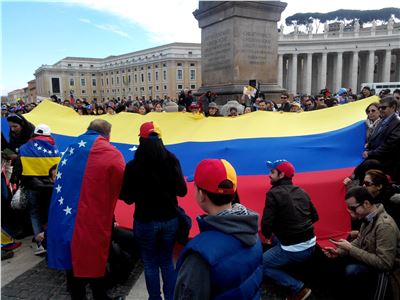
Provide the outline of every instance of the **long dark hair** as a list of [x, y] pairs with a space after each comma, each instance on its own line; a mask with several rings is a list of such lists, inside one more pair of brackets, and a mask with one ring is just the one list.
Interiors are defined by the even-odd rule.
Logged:
[[9, 145], [11, 150], [16, 151], [16, 148], [18, 148], [22, 145], [26, 143], [33, 135], [34, 130], [35, 126], [27, 120], [21, 115], [16, 114], [12, 114], [7, 117], [7, 121], [10, 122], [18, 124], [22, 127], [22, 129], [19, 135], [17, 137], [10, 129], [9, 138], [10, 138]]
[[149, 138], [145, 138], [139, 137], [139, 144], [138, 148], [135, 153], [134, 159], [135, 163], [137, 163], [147, 168], [151, 167], [155, 167], [158, 169], [165, 167], [168, 156], [172, 154], [166, 149], [163, 143], [162, 139], [155, 136], [150, 136]]

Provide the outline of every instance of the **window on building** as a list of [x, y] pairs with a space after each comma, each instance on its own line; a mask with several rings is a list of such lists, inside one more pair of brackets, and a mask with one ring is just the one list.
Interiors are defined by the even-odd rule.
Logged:
[[74, 86], [74, 79], [72, 78], [70, 78], [69, 83], [70, 86]]
[[128, 72], [131, 72], [131, 69], [128, 69]]
[[191, 55], [193, 54], [192, 51], [189, 51], [188, 54]]
[[163, 67], [167, 67], [167, 63], [166, 65], [164, 62]]
[[111, 84], [114, 85], [114, 77], [111, 77]]
[[81, 90], [81, 94], [86, 94], [86, 90]]
[[113, 72], [111, 72], [111, 75], [113, 75]]
[[60, 79], [58, 78], [51, 78], [52, 88], [52, 93], [57, 94], [61, 93], [60, 92]]
[[156, 86], [156, 90], [158, 91], [159, 90], [159, 86]]
[[190, 63], [190, 66], [195, 66], [195, 63]]
[[81, 64], [79, 64], [79, 67], [83, 67], [83, 65]]
[[182, 69], [178, 69], [177, 72], [177, 78], [176, 76], [177, 80], [183, 80], [183, 70]]
[[120, 76], [116, 77], [117, 86], [120, 82], [119, 77]]
[[148, 69], [151, 69], [151, 66], [148, 66]]
[[158, 81], [159, 80], [158, 71], [156, 71], [155, 74], [155, 80]]
[[150, 83], [151, 79], [151, 72], [148, 72], [148, 80]]
[[177, 66], [182, 66], [182, 63], [177, 63]]
[[96, 90], [93, 90], [93, 94], [96, 94]]
[[122, 73], [125, 73], [125, 70], [122, 70]]
[[96, 79], [92, 79], [92, 86], [96, 86], [97, 82], [96, 83]]
[[164, 90], [167, 90], [167, 85], [164, 85]]
[[141, 67], [140, 70], [143, 70], [143, 67]]
[[73, 65], [69, 64], [68, 63], [68, 67], [71, 67]]
[[104, 81], [105, 80], [101, 79], [101, 85], [104, 86]]
[[110, 79], [106, 78], [106, 85], [109, 85], [109, 80]]
[[81, 78], [81, 86], [85, 86], [86, 85], [86, 81], [85, 78]]
[[155, 68], [158, 68], [158, 65], [155, 65]]
[[190, 69], [190, 80], [196, 80], [196, 70], [192, 69], [191, 71]]
[[165, 69], [163, 72], [163, 79], [164, 81], [167, 80], [167, 72]]
[[119, 74], [119, 71], [117, 71], [116, 74]]
[[145, 74], [141, 73], [141, 82], [144, 82], [144, 75]]
[[95, 67], [93, 66], [95, 65], [90, 65], [91, 68]]
[[196, 89], [196, 85], [192, 85], [190, 86], [191, 90], [195, 90]]
[[177, 89], [180, 90], [184, 89], [183, 88], [183, 85], [179, 84], [178, 86], [177, 84]]
[[137, 74], [135, 74], [134, 77], [134, 82], [137, 83]]
[[152, 91], [152, 86], [150, 86], [148, 87], [149, 91]]
[[128, 82], [131, 83], [131, 75], [129, 75], [128, 78]]

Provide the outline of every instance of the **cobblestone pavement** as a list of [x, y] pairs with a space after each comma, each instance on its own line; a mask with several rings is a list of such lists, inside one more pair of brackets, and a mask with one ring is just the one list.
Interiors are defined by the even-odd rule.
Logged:
[[[47, 268], [46, 260], [44, 260], [9, 283], [2, 288], [1, 295], [2, 300], [35, 299], [39, 300], [52, 299], [57, 300], [70, 299], [67, 289], [65, 273]], [[128, 295], [131, 289], [143, 271], [142, 263], [138, 261], [127, 280], [116, 285], [109, 292], [110, 296]], [[90, 289], [88, 289], [88, 299], [92, 299]]]

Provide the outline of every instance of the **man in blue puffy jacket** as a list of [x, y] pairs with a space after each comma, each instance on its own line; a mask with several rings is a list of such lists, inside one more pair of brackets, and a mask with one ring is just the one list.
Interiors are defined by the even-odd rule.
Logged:
[[258, 214], [238, 203], [232, 204], [237, 188], [237, 179], [235, 170], [230, 163], [222, 159], [207, 159], [200, 162], [195, 171], [194, 179], [197, 203], [207, 214], [197, 218], [201, 233], [191, 240], [186, 246], [178, 259], [177, 266], [178, 275], [175, 290], [174, 299], [242, 299], [260, 299], [259, 291], [262, 279], [262, 248], [258, 234]]

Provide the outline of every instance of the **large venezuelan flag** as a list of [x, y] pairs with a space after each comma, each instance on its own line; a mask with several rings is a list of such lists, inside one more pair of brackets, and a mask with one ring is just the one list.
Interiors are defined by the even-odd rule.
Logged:
[[[185, 176], [192, 175], [198, 162], [205, 158], [223, 158], [229, 161], [235, 168], [239, 177], [238, 190], [241, 202], [261, 215], [265, 202], [265, 194], [270, 187], [265, 164], [265, 160], [286, 159], [292, 162], [296, 168], [294, 183], [305, 189], [310, 195], [320, 215], [320, 220], [316, 225], [316, 233], [320, 244], [325, 244], [328, 237], [335, 236], [343, 236], [350, 228], [350, 220], [345, 208], [343, 178], [351, 174], [353, 168], [362, 161], [361, 155], [365, 141], [365, 109], [368, 104], [379, 99], [371, 97], [365, 100], [327, 109], [303, 113], [256, 112], [234, 118], [199, 118], [187, 113], [151, 113], [144, 116], [128, 113], [122, 113], [112, 116], [106, 115], [100, 116], [113, 124], [111, 140], [124, 155], [126, 161], [132, 159], [138, 143], [139, 126], [146, 121], [155, 121], [160, 125], [165, 145], [180, 159]], [[38, 106], [34, 111], [26, 115], [27, 119], [35, 124], [44, 123], [50, 126], [61, 151], [67, 147], [72, 137], [83, 133], [94, 116], [80, 116], [71, 109], [46, 101]], [[188, 183], [189, 191], [187, 196], [179, 201], [192, 218], [201, 213], [194, 200], [193, 183]], [[116, 209], [117, 220], [122, 226], [132, 227], [132, 208], [120, 202]], [[195, 221], [191, 235], [199, 232]]]

